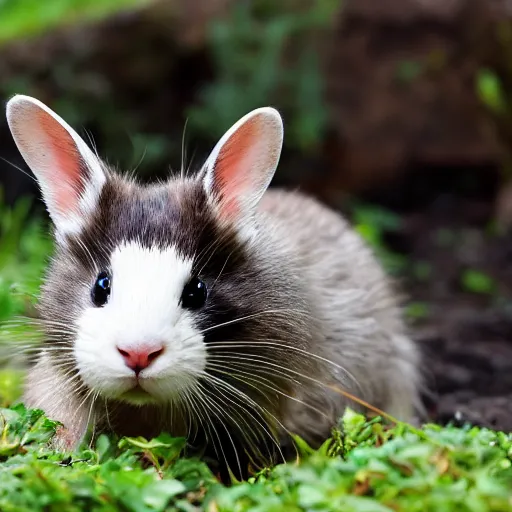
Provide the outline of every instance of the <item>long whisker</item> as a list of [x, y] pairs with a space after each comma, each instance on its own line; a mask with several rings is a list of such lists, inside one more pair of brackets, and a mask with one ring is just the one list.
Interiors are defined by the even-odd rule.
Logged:
[[97, 146], [95, 141], [93, 137], [91, 132], [84, 127], [82, 127], [92, 149], [97, 158], [100, 159], [100, 157], [97, 150]]
[[190, 173], [193, 163], [196, 154], [196, 150], [194, 150], [191, 157], [188, 165], [185, 171], [185, 176], [188, 178], [190, 174]]
[[[270, 418], [286, 432], [290, 433], [283, 424], [279, 420], [279, 419], [260, 404], [254, 400], [245, 393], [229, 383], [224, 381], [213, 375], [207, 374], [209, 378], [213, 380], [218, 385], [223, 387], [228, 390], [230, 390], [233, 395], [237, 395], [246, 403], [254, 408], [254, 412], [259, 411], [258, 414], [265, 423], [269, 417]], [[269, 437], [276, 445], [281, 454], [280, 447], [275, 438], [264, 426], [263, 428]]]
[[18, 315], [12, 319], [7, 321], [2, 322], [2, 326], [7, 326], [5, 327], [13, 326], [15, 327], [20, 326], [24, 326], [28, 324], [37, 326], [46, 325], [61, 327], [66, 328], [70, 328], [69, 324], [55, 320], [46, 319], [23, 316]]
[[259, 312], [247, 315], [212, 326], [199, 331], [199, 333], [195, 333], [189, 337], [184, 339], [183, 343], [194, 337], [198, 334], [202, 335], [217, 329], [231, 325], [236, 324], [243, 321], [256, 318], [270, 314], [292, 313], [296, 315], [300, 314], [304, 314], [304, 316], [309, 317], [309, 315], [305, 312], [300, 312], [294, 309], [288, 308], [281, 308], [277, 309], [272, 309], [260, 311]]
[[[272, 347], [273, 350], [279, 350], [285, 352], [290, 351], [294, 351], [322, 362], [334, 367], [342, 372], [351, 379], [354, 384], [362, 391], [361, 387], [354, 375], [351, 374], [347, 369], [331, 360], [319, 355], [296, 346], [289, 344], [284, 344], [278, 340], [273, 340], [267, 338], [267, 339], [255, 342], [247, 341], [236, 341], [216, 342], [208, 343], [207, 347], [209, 350], [217, 348], [224, 349], [227, 347], [232, 348], [251, 348], [260, 349], [265, 346]], [[215, 355], [224, 353], [224, 350], [218, 352], [214, 352]]]
[[144, 159], [147, 153], [147, 144], [144, 148], [144, 150], [140, 159], [136, 166], [134, 167], [132, 171], [132, 175], [133, 177], [137, 175], [136, 174]]
[[[229, 405], [233, 406], [232, 412], [246, 425], [249, 433], [254, 437], [258, 438], [259, 433], [261, 438], [261, 433], [255, 432], [253, 428], [247, 421], [247, 420], [241, 413], [238, 409], [240, 409], [245, 413], [249, 413], [252, 419], [256, 421], [261, 427], [262, 425], [258, 421], [247, 408], [241, 406], [240, 403], [236, 402], [228, 396], [221, 390], [217, 388], [216, 390], [216, 398], [222, 400], [222, 404], [227, 406], [229, 411], [230, 406]], [[247, 437], [247, 432], [243, 429], [239, 429], [243, 436], [253, 447], [255, 443]], [[240, 397], [234, 393], [229, 389], [226, 391], [236, 398]], [[208, 381], [210, 376], [206, 373], [202, 376]], [[239, 427], [235, 421], [235, 426]], [[217, 396], [218, 392], [221, 396]], [[230, 403], [226, 405], [226, 401]]]
[[[94, 406], [96, 401], [99, 396], [99, 392], [95, 392], [92, 398], [87, 419], [87, 426], [89, 427], [91, 424], [91, 419], [93, 414]], [[96, 423], [95, 420], [92, 424], [93, 428], [90, 441], [90, 446], [94, 445], [93, 444], [93, 441], [95, 437], [96, 427]]]
[[6, 356], [29, 355], [38, 355], [43, 352], [48, 353], [53, 353], [62, 354], [66, 353], [71, 354], [74, 352], [71, 348], [63, 347], [49, 347], [46, 349], [42, 349], [39, 347], [27, 347], [17, 351], [10, 351], [5, 354]]
[[[212, 410], [211, 405], [211, 401], [207, 401], [206, 398], [207, 398], [205, 394], [200, 391], [202, 390], [198, 388], [196, 396], [200, 402], [204, 405], [205, 409], [211, 413], [213, 413], [218, 419], [218, 415]], [[227, 467], [229, 467], [229, 464], [223, 448], [222, 443], [217, 430], [213, 422], [207, 423], [211, 426], [219, 444], [219, 448], [222, 453], [223, 458]], [[218, 454], [217, 450], [215, 450], [217, 454], [218, 457]]]
[[[240, 460], [236, 446], [234, 441], [224, 421], [223, 420], [223, 416], [227, 416], [237, 427], [239, 431], [243, 431], [241, 430], [236, 421], [234, 421], [228, 412], [222, 410], [207, 394], [203, 394], [204, 400], [210, 403], [210, 410], [212, 413], [215, 409], [219, 414], [214, 413], [220, 422], [221, 426], [224, 428], [233, 448], [238, 468], [242, 475], [242, 469]], [[226, 459], [226, 465], [229, 466], [229, 464]], [[201, 386], [201, 384], [198, 385]]]
[[[49, 396], [51, 392], [52, 398], [52, 407], [57, 408], [65, 401], [70, 394], [77, 393], [83, 387], [83, 383], [79, 380], [75, 383], [76, 376], [67, 380], [65, 385], [66, 389], [66, 393], [62, 394], [60, 392], [63, 386], [59, 386], [57, 389], [53, 388], [49, 392], [41, 397], [33, 404], [33, 408], [41, 408], [43, 404], [48, 402]], [[51, 376], [46, 377], [48, 378], [44, 378], [39, 381], [39, 383], [43, 388], [45, 384], [54, 382], [54, 378]], [[60, 399], [55, 402], [55, 396], [60, 396]]]
[[[201, 274], [217, 250], [221, 248], [225, 242], [227, 242], [229, 238], [228, 233], [223, 233], [220, 237], [213, 239], [213, 241], [206, 245], [200, 253], [195, 256], [195, 260], [197, 261], [197, 266], [202, 263], [202, 264], [197, 273]], [[203, 263], [203, 259], [207, 256], [209, 257]]]
[[[279, 420], [265, 408], [261, 405], [255, 408], [250, 408], [234, 403], [237, 407], [236, 411], [237, 417], [241, 419], [248, 429], [247, 431], [243, 430], [240, 432], [249, 445], [253, 450], [255, 454], [261, 454], [261, 450], [258, 447], [259, 440], [264, 443], [266, 438], [276, 447], [277, 452], [280, 456], [282, 461], [286, 461], [276, 435], [270, 432], [266, 425], [270, 419], [274, 420], [274, 426], [280, 424]], [[246, 402], [246, 394], [236, 392], [236, 388], [225, 387], [226, 392], [232, 396]], [[249, 416], [250, 419], [256, 423], [258, 428], [250, 425], [244, 417], [244, 414]], [[222, 393], [223, 397], [232, 402], [226, 394]], [[215, 383], [222, 388], [222, 381]], [[284, 427], [283, 432], [288, 432]], [[261, 421], [257, 418], [259, 417], [263, 420]], [[266, 418], [262, 417], [264, 413]]]
[[[239, 372], [248, 376], [249, 380], [264, 387], [273, 392], [298, 403], [317, 413], [322, 417], [329, 419], [329, 416], [319, 409], [296, 397], [290, 395], [284, 392], [275, 386], [270, 385], [261, 379], [258, 379], [257, 376], [249, 374], [248, 372]], [[236, 372], [239, 370], [231, 366], [225, 365], [222, 366], [213, 364], [211, 365], [217, 372], [231, 376], [234, 378], [236, 378], [236, 374], [231, 373], [227, 373], [223, 368]], [[246, 380], [242, 379], [236, 379], [243, 382], [247, 382]], [[267, 372], [272, 375], [276, 373]], [[244, 365], [250, 368], [250, 365]]]
[[35, 177], [20, 167], [11, 162], [3, 157], [0, 157], [0, 159], [29, 178], [33, 181], [37, 183], [37, 181]]
[[[222, 363], [227, 361], [236, 362], [237, 365], [242, 365], [249, 368], [253, 368], [255, 366], [246, 363], [251, 362], [259, 364], [259, 371], [265, 366], [277, 369], [284, 372], [288, 372], [292, 374], [314, 383], [324, 388], [329, 385], [317, 379], [287, 367], [269, 361], [262, 357], [255, 355], [248, 356], [247, 354], [235, 352], [225, 352], [222, 354], [217, 354], [209, 356], [209, 361], [214, 362]], [[270, 374], [275, 375], [275, 371], [269, 371]]]
[[74, 237], [77, 242], [79, 246], [84, 252], [90, 264], [93, 271], [97, 273], [99, 271], [97, 262], [96, 262], [91, 253], [89, 249], [85, 244], [79, 237]]
[[[198, 429], [197, 420], [199, 420], [202, 426], [202, 420], [201, 422], [199, 411], [197, 408], [196, 402], [192, 399], [192, 393], [187, 389], [182, 392], [182, 399], [184, 403], [186, 409], [189, 413], [188, 416], [189, 422], [188, 429], [187, 438], [191, 439], [192, 426], [194, 429], [194, 434], [193, 438], [195, 439], [198, 433]], [[172, 406], [170, 409], [172, 415]], [[171, 423], [172, 425], [172, 418]]]
[[[201, 427], [204, 431], [207, 443], [211, 441], [215, 451], [217, 457], [219, 457], [215, 444], [213, 439], [210, 438], [211, 434], [211, 430], [209, 426], [208, 419], [207, 417], [203, 416], [201, 409], [198, 405], [198, 401], [196, 395], [197, 390], [192, 391], [194, 392], [187, 393], [187, 399], [192, 405], [192, 411], [195, 419], [199, 421]], [[196, 436], [197, 434], [197, 428], [196, 430]]]
[[181, 152], [181, 168], [180, 173], [181, 179], [185, 179], [185, 162], [186, 158], [185, 153], [185, 146], [186, 130], [188, 122], [188, 116], [185, 121], [184, 126], [182, 137]]
[[210, 291], [214, 289], [216, 284], [221, 276], [228, 262], [234, 251], [233, 249], [228, 255], [218, 275], [211, 287], [211, 289]]
[[81, 409], [82, 409], [91, 397], [95, 393], [93, 389], [90, 389], [83, 399], [79, 404], [76, 409], [71, 419], [70, 423], [71, 425], [78, 414], [79, 414]]

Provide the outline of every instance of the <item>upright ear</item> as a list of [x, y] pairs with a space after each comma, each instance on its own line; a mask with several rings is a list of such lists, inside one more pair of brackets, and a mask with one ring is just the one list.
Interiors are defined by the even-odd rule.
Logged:
[[227, 131], [214, 148], [205, 164], [204, 184], [207, 193], [214, 203], [221, 218], [231, 223], [242, 224], [250, 217], [272, 179], [279, 161], [283, 142], [283, 125], [281, 117], [275, 109], [267, 107], [254, 110], [242, 118]]
[[63, 119], [38, 100], [27, 96], [16, 95], [7, 104], [7, 120], [15, 142], [22, 156], [35, 175], [41, 189], [44, 201], [56, 228], [57, 239], [62, 242], [66, 236], [80, 231], [86, 218], [95, 207], [106, 178], [100, 161], [79, 136]]

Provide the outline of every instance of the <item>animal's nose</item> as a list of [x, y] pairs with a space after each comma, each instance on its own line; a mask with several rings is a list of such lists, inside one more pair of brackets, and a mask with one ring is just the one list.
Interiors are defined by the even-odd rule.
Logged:
[[134, 349], [124, 349], [117, 347], [118, 351], [124, 359], [125, 364], [137, 374], [141, 371], [146, 368], [157, 358], [163, 353], [164, 349], [163, 345], [160, 344], [147, 347]]

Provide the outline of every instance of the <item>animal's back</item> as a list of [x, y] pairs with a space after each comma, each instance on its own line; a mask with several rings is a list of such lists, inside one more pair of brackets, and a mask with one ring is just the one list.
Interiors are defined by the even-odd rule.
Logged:
[[[415, 347], [408, 337], [402, 319], [397, 295], [391, 282], [374, 256], [372, 251], [341, 215], [325, 207], [315, 200], [298, 193], [270, 189], [260, 202], [260, 209], [273, 229], [277, 240], [284, 245], [303, 281], [313, 316], [319, 320], [319, 339], [315, 341], [315, 354], [332, 362], [322, 367], [327, 373], [311, 377], [323, 383], [339, 387], [404, 420], [410, 419], [417, 401], [419, 378], [417, 374], [418, 355]], [[323, 429], [327, 430], [342, 412], [347, 402], [343, 395], [312, 382], [312, 386], [303, 386], [298, 392], [298, 398], [312, 404], [327, 414]], [[291, 400], [285, 425], [293, 431], [316, 435], [322, 420], [315, 411]]]

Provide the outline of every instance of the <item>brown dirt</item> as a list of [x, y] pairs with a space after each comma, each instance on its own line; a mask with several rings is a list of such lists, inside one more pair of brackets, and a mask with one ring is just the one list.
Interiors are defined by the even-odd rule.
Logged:
[[[414, 192], [410, 182], [393, 186], [393, 194], [381, 190], [380, 201], [403, 214], [403, 224], [400, 231], [388, 234], [387, 243], [393, 250], [406, 256], [412, 267], [418, 261], [430, 268], [429, 276], [421, 278], [412, 270], [407, 271], [403, 283], [411, 301], [420, 302], [428, 307], [428, 317], [412, 321], [412, 331], [425, 355], [424, 368], [431, 392], [424, 397], [430, 419], [437, 422], [468, 422], [512, 432], [512, 232], [498, 232], [492, 223], [494, 216], [493, 197], [495, 192], [493, 183], [489, 181], [489, 173], [484, 170], [472, 186], [461, 191], [460, 185], [463, 174], [454, 173], [452, 184], [447, 183], [445, 173], [438, 169], [437, 178], [428, 172], [428, 180]], [[467, 270], [482, 272], [495, 283], [490, 293], [478, 293], [462, 285], [462, 277]]]

